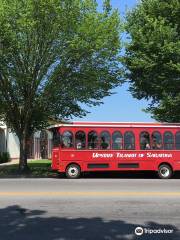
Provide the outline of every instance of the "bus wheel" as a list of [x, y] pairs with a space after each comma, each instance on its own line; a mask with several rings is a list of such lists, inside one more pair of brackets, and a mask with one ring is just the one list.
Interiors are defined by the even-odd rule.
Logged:
[[169, 165], [165, 164], [163, 164], [159, 166], [158, 173], [159, 178], [163, 179], [167, 179], [171, 178], [171, 177], [173, 173], [172, 169]]
[[80, 167], [76, 164], [70, 164], [66, 169], [66, 177], [71, 179], [75, 179], [80, 177], [81, 172]]

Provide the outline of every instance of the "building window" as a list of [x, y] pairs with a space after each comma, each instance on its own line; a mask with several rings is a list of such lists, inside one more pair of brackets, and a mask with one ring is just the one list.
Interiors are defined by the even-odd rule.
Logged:
[[98, 147], [98, 136], [96, 132], [94, 131], [92, 131], [88, 133], [88, 148], [91, 149], [97, 149]]
[[146, 131], [144, 131], [140, 133], [140, 149], [142, 150], [146, 150], [150, 149], [150, 136], [148, 132]]
[[165, 132], [164, 135], [164, 149], [166, 150], [170, 150], [174, 149], [174, 138], [172, 133], [170, 132]]
[[84, 132], [82, 131], [78, 131], [77, 133], [76, 131], [75, 138], [75, 143], [76, 149], [85, 149], [86, 147], [86, 136]]
[[62, 135], [62, 146], [61, 144], [62, 148], [72, 148], [73, 146], [73, 133], [69, 131], [65, 131]]
[[1, 153], [6, 151], [6, 147], [5, 140], [6, 142], [5, 137], [5, 131], [4, 130], [0, 128], [0, 153]]
[[163, 145], [162, 147], [162, 137], [161, 133], [160, 133], [156, 131], [152, 133], [152, 149], [156, 149], [157, 150], [162, 149]]
[[118, 131], [114, 131], [116, 132], [113, 132], [112, 137], [112, 149], [116, 150], [123, 149], [123, 138], [122, 134]]
[[47, 130], [42, 130], [40, 134], [40, 149], [41, 159], [47, 159], [48, 157], [48, 135], [46, 131]]
[[103, 131], [102, 133], [101, 131], [100, 138], [100, 149], [110, 149], [110, 141], [111, 137], [109, 132], [107, 131]]
[[129, 150], [134, 150], [135, 148], [135, 140], [134, 133], [132, 132], [127, 131], [129, 132], [125, 132], [124, 137], [124, 149]]
[[175, 135], [175, 146], [177, 150], [180, 150], [180, 132], [177, 132]]

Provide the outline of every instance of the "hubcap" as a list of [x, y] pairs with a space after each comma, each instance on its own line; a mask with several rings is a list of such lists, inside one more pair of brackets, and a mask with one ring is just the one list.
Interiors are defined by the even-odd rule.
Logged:
[[78, 175], [78, 169], [75, 167], [70, 167], [68, 171], [69, 175], [69, 176], [74, 177]]
[[170, 173], [169, 169], [165, 167], [161, 168], [160, 172], [163, 177], [168, 177]]

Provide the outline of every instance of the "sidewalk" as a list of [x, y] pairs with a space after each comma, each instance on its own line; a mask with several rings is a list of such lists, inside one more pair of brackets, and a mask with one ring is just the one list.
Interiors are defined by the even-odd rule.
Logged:
[[2, 163], [1, 162], [0, 167], [11, 165], [16, 164], [20, 161], [18, 159], [16, 160], [11, 160], [10, 162]]
[[[15, 159], [13, 160], [9, 161], [11, 162], [2, 163], [1, 162], [0, 167], [11, 165], [20, 163], [19, 162], [19, 159]], [[26, 161], [31, 161], [35, 159], [33, 159], [29, 159]]]

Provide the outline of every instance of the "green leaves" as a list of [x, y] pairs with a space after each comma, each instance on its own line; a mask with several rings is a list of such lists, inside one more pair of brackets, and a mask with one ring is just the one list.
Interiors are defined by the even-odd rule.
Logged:
[[121, 25], [118, 12], [111, 9], [110, 1], [105, 1], [104, 6], [104, 11], [100, 12], [97, 9], [97, 2], [93, 0], [21, 0], [0, 0], [0, 97], [0, 115], [3, 119], [19, 136], [22, 131], [26, 130], [29, 134], [34, 131], [43, 127], [48, 123], [48, 119], [60, 119], [69, 118], [73, 116], [82, 116], [86, 114], [82, 104], [95, 105], [100, 104], [103, 97], [111, 95], [111, 90], [122, 82], [122, 74], [119, 65], [119, 55], [121, 48], [120, 37]]
[[[148, 110], [153, 113], [154, 117], [164, 121], [179, 121], [179, 118], [169, 117], [169, 109], [166, 109], [168, 114], [165, 114], [165, 106], [171, 107], [171, 105], [165, 103], [167, 101], [167, 96], [173, 96], [171, 102], [177, 97], [180, 91], [180, 70], [179, 66], [180, 58], [180, 14], [179, 16], [180, 8], [180, 2], [176, 0], [169, 1], [155, 0], [149, 0], [145, 1], [142, 1], [137, 7], [127, 14], [126, 29], [130, 37], [130, 41], [126, 48], [126, 54], [124, 60], [124, 64], [127, 70], [126, 78], [128, 79], [131, 85], [130, 89], [134, 97], [139, 99], [143, 98], [151, 100], [153, 101]], [[161, 117], [159, 115], [161, 111], [158, 111], [162, 106], [164, 110]], [[156, 117], [158, 113], [158, 117]]]

